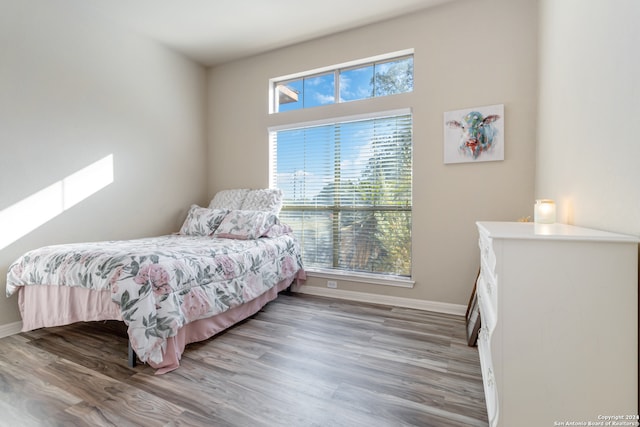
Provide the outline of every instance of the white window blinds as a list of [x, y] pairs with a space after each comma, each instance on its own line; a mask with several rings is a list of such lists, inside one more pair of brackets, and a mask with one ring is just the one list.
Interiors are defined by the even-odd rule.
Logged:
[[409, 110], [370, 117], [345, 119], [322, 123], [271, 129], [271, 187], [280, 188], [284, 194], [284, 206], [280, 216], [282, 221], [291, 226], [302, 245], [306, 269], [332, 269], [402, 276], [411, 276], [412, 149], [412, 117]]

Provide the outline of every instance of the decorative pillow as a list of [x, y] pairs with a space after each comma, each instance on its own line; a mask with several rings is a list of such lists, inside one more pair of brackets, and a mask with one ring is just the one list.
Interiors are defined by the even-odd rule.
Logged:
[[212, 209], [204, 208], [194, 204], [191, 206], [187, 216], [180, 230], [179, 234], [183, 235], [204, 236], [209, 236], [215, 231], [223, 220], [228, 211], [223, 209]]
[[211, 209], [219, 209], [236, 210], [241, 209], [243, 202], [250, 190], [248, 189], [233, 189], [229, 190], [222, 190], [217, 193], [211, 201], [208, 207]]
[[277, 215], [278, 215], [282, 207], [283, 199], [283, 192], [279, 189], [259, 189], [257, 190], [250, 190], [243, 201], [241, 208], [243, 210], [252, 210], [272, 212]]
[[251, 210], [233, 210], [226, 215], [215, 232], [213, 237], [218, 237], [247, 240], [252, 239], [257, 239], [266, 233], [278, 220], [276, 215], [270, 212]]
[[289, 225], [283, 224], [279, 222], [269, 227], [267, 231], [261, 236], [268, 237], [272, 238], [282, 236], [286, 234], [292, 234], [293, 232], [292, 228]]

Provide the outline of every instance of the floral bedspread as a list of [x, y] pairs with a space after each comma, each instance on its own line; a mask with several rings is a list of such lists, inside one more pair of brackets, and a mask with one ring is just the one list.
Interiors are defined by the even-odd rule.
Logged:
[[127, 324], [131, 344], [141, 361], [161, 362], [168, 337], [175, 336], [182, 326], [195, 320], [212, 316], [249, 301], [265, 292], [282, 280], [294, 278], [302, 266], [299, 245], [291, 234], [285, 233], [274, 237], [246, 240], [178, 235], [172, 235], [143, 239], [48, 246], [26, 253], [8, 268], [6, 293], [9, 297], [21, 286], [32, 285], [72, 286], [111, 291], [113, 301], [120, 306], [123, 319]]

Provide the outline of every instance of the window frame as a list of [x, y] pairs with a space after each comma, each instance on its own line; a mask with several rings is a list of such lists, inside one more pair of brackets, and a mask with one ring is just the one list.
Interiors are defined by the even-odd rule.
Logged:
[[[374, 77], [375, 75], [375, 65], [390, 62], [399, 61], [408, 58], [415, 58], [414, 49], [407, 49], [398, 51], [334, 65], [273, 78], [269, 80], [269, 114], [280, 114], [290, 112], [288, 111], [278, 111], [278, 93], [277, 86], [298, 80], [322, 76], [334, 72], [334, 102], [326, 105], [334, 105], [369, 100], [381, 97], [376, 95], [374, 85], [374, 92], [371, 97], [345, 101], [341, 101], [340, 96], [340, 73], [343, 71], [348, 71], [368, 66], [370, 65], [374, 67]], [[303, 107], [290, 111], [297, 111], [315, 107]]]
[[[269, 188], [275, 188], [276, 184], [275, 179], [277, 172], [274, 168], [276, 135], [278, 131], [283, 131], [335, 124], [407, 115], [411, 117], [413, 123], [413, 109], [409, 107], [397, 109], [371, 112], [344, 116], [332, 117], [309, 121], [282, 124], [268, 127], [269, 143]], [[358, 271], [316, 267], [306, 268], [308, 276], [323, 278], [399, 287], [412, 288], [415, 283], [413, 279], [413, 267], [411, 271], [411, 276], [403, 276], [399, 275]], [[413, 213], [413, 200], [411, 200], [411, 213]], [[413, 236], [413, 220], [411, 226], [411, 233]], [[410, 261], [413, 265], [413, 252]], [[296, 206], [292, 206], [291, 210], [296, 210]], [[333, 205], [327, 209], [336, 209]], [[282, 210], [289, 210], [284, 206]], [[412, 137], [412, 147], [414, 142]]]

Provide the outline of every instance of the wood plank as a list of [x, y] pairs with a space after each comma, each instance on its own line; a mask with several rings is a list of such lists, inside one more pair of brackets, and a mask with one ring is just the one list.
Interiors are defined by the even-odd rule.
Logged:
[[280, 425], [303, 426], [487, 426], [487, 418], [477, 349], [466, 345], [465, 317], [297, 294], [282, 294], [253, 317], [206, 341], [188, 345], [178, 370], [159, 376], [147, 364], [131, 368], [126, 365], [127, 340], [123, 324], [117, 322], [83, 323], [28, 332], [0, 339], [0, 425], [175, 426], [267, 426]]

